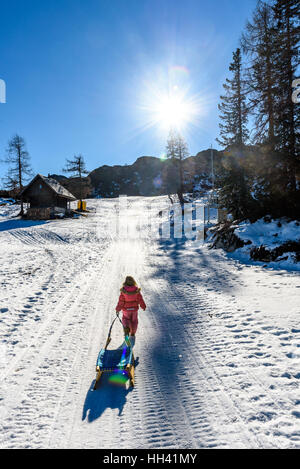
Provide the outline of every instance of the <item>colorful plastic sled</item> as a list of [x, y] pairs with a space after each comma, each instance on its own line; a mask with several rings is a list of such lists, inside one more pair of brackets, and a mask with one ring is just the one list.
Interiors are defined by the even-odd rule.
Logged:
[[[101, 349], [98, 356], [96, 364], [96, 382], [95, 380], [94, 390], [96, 390], [99, 382], [103, 373], [111, 373], [121, 375], [123, 376], [123, 382], [129, 379], [131, 386], [134, 386], [134, 365], [135, 361], [132, 346], [129, 338], [128, 331], [124, 329], [123, 325], [118, 315], [117, 316], [111, 325], [106, 343], [105, 348]], [[117, 350], [106, 350], [111, 340], [111, 332], [114, 324], [118, 318], [124, 330], [125, 336], [124, 342]]]

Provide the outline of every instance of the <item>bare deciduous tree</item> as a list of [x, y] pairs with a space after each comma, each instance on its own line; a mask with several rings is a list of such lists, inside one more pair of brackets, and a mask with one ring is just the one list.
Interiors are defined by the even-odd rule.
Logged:
[[79, 184], [80, 202], [82, 207], [82, 195], [83, 175], [89, 174], [88, 173], [84, 159], [84, 157], [80, 154], [78, 155], [74, 155], [73, 159], [71, 160], [67, 159], [66, 167], [62, 170], [66, 173], [70, 173], [74, 177], [78, 177], [79, 179]]
[[179, 200], [182, 206], [184, 203], [184, 199], [183, 195], [184, 191], [184, 173], [183, 164], [183, 160], [189, 156], [188, 148], [187, 144], [183, 138], [179, 133], [174, 130], [171, 130], [168, 138], [166, 150], [168, 159], [169, 158], [174, 166], [178, 168], [176, 179], [177, 192]]

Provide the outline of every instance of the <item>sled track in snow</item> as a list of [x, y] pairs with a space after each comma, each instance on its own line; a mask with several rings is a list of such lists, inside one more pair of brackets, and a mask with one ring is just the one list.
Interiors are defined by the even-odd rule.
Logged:
[[[71, 378], [69, 381], [69, 386], [65, 388], [65, 392], [76, 395], [72, 398], [72, 403], [68, 412], [68, 418], [66, 422], [62, 422], [59, 413], [59, 407], [58, 407], [55, 421], [53, 421], [52, 430], [48, 443], [48, 447], [55, 447], [68, 448], [81, 446], [80, 439], [77, 445], [74, 446], [74, 439], [76, 442], [76, 418], [77, 414], [82, 414], [82, 396], [88, 391], [92, 392], [93, 382], [91, 379], [91, 372], [93, 379], [95, 374], [95, 364], [98, 352], [100, 348], [104, 343], [106, 339], [105, 334], [108, 329], [111, 315], [110, 300], [110, 294], [109, 290], [105, 293], [101, 288], [105, 282], [105, 277], [107, 273], [107, 264], [110, 264], [114, 254], [111, 246], [105, 256], [106, 261], [102, 265], [101, 270], [96, 277], [97, 289], [93, 291], [94, 301], [91, 309], [92, 315], [91, 323], [85, 329], [88, 339], [85, 337], [81, 345], [80, 356], [77, 362], [74, 359], [74, 369], [76, 370], [73, 376], [73, 384]], [[113, 273], [117, 276], [117, 263], [112, 264]], [[58, 406], [63, 406], [63, 396]], [[103, 312], [107, 314], [106, 318], [103, 317]], [[101, 302], [99, 298], [101, 292]]]
[[24, 244], [30, 245], [34, 244], [35, 245], [41, 245], [51, 243], [59, 243], [61, 244], [69, 242], [61, 236], [50, 229], [46, 229], [39, 227], [39, 229], [35, 228], [30, 229], [16, 229], [11, 231], [10, 234], [13, 237]]
[[[35, 353], [39, 353], [38, 349], [35, 345], [40, 336], [42, 340], [46, 341], [50, 340], [51, 335], [46, 334], [47, 328], [53, 323], [59, 322], [59, 319], [68, 302], [72, 303], [76, 298], [76, 292], [79, 287], [79, 283], [69, 285], [71, 290], [60, 299], [46, 319], [37, 330], [33, 338], [25, 348], [12, 359], [8, 367], [0, 374], [0, 382], [4, 380], [13, 372], [15, 368], [19, 368], [21, 362], [27, 360], [27, 355], [29, 352], [33, 353], [32, 348], [36, 348]], [[54, 257], [54, 253], [50, 248], [45, 248], [45, 253], [49, 255], [53, 263], [53, 270], [46, 279], [44, 279], [37, 291], [31, 293], [31, 297], [40, 297], [43, 291], [48, 293], [48, 290], [55, 274], [60, 273], [63, 268], [63, 262], [59, 261], [59, 257]], [[82, 273], [82, 280], [84, 280], [85, 273]], [[87, 264], [82, 267], [87, 268]], [[73, 273], [74, 275], [77, 269], [75, 269]], [[53, 288], [57, 288], [56, 284]]]
[[[208, 357], [210, 353], [203, 352], [207, 347], [207, 338], [205, 332], [193, 331], [193, 335], [186, 329], [184, 321], [178, 320], [175, 314], [172, 318], [173, 327], [172, 333], [177, 332], [177, 341], [180, 337], [180, 344], [179, 351], [182, 350], [185, 365], [181, 365], [178, 369], [178, 381], [183, 394], [182, 398], [190, 425], [194, 427], [197, 438], [196, 444], [191, 447], [226, 447], [227, 445], [223, 435], [234, 430], [236, 447], [255, 448], [264, 446], [261, 441], [247, 430], [239, 409], [229, 396], [223, 385], [222, 380], [214, 370], [214, 364]], [[174, 293], [169, 296], [167, 304], [160, 298], [165, 309], [170, 304], [184, 315], [186, 311], [180, 301], [180, 292], [172, 285]], [[202, 408], [208, 415], [201, 418], [206, 422], [203, 426], [198, 416]], [[152, 286], [158, 296], [162, 288], [158, 288], [159, 283], [156, 279]], [[209, 395], [211, 401], [209, 405], [213, 409], [207, 409], [207, 399]], [[214, 438], [220, 431], [222, 427], [220, 440]], [[197, 376], [197, 382], [193, 381], [194, 372]], [[166, 343], [166, 348], [171, 344]], [[170, 282], [167, 287], [170, 288]]]

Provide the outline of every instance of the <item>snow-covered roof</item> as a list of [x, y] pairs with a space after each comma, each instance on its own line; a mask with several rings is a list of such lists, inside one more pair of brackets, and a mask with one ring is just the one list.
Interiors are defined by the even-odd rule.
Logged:
[[44, 175], [38, 174], [35, 177], [22, 192], [21, 194], [22, 194], [32, 185], [34, 181], [38, 178], [42, 179], [55, 193], [61, 197], [68, 198], [66, 199], [72, 200], [76, 200], [76, 197], [72, 194], [63, 186], [56, 180], [52, 178], [43, 176]]

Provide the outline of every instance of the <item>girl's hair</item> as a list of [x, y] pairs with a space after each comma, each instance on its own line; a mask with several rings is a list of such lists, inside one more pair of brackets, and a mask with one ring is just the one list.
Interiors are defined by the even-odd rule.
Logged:
[[127, 276], [124, 283], [123, 282], [123, 286], [136, 286], [136, 283], [133, 277], [131, 276]]

